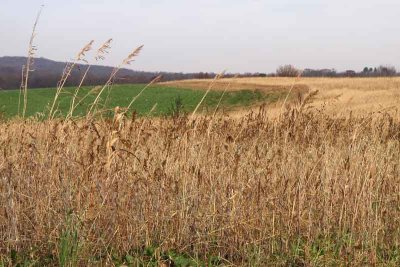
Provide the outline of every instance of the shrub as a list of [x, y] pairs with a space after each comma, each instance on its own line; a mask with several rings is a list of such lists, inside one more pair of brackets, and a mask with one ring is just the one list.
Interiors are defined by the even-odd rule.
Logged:
[[300, 70], [299, 70], [292, 65], [284, 65], [277, 68], [276, 75], [280, 77], [296, 77], [300, 74]]

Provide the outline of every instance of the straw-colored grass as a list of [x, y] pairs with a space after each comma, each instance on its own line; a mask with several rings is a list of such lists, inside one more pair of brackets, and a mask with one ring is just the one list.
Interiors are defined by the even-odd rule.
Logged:
[[[397, 112], [398, 104], [400, 100], [400, 77], [366, 78], [306, 78], [300, 77], [296, 82], [296, 78], [255, 78], [223, 79], [219, 80], [213, 88], [222, 89], [226, 83], [232, 83], [229, 90], [257, 89], [266, 92], [272, 92], [287, 91], [294, 84], [296, 89], [309, 90], [313, 91], [318, 90], [319, 92], [313, 104], [316, 107], [323, 108], [330, 114], [336, 116], [347, 116], [351, 111], [353, 115], [363, 116], [367, 113], [380, 111], [383, 109]], [[163, 83], [166, 85], [178, 87], [202, 89], [206, 88], [210, 81], [208, 80], [186, 80]], [[274, 107], [270, 107], [270, 114], [278, 115], [282, 106], [278, 104]], [[296, 90], [291, 94], [296, 97]], [[285, 102], [283, 98], [281, 102]]]
[[[143, 47], [136, 48], [112, 73], [106, 84], [90, 91], [95, 94], [87, 114], [75, 118], [74, 112], [82, 99], [78, 98], [82, 83], [74, 90], [65, 117], [56, 116], [60, 102], [59, 96], [69, 91], [63, 86], [72, 69], [93, 46], [91, 42], [81, 50], [74, 62], [67, 64], [46, 117], [26, 119], [26, 85], [22, 117], [9, 120], [0, 117], [0, 238], [0, 266], [95, 266], [118, 265], [143, 266], [201, 266], [224, 265], [259, 266], [323, 266], [400, 265], [400, 117], [397, 112], [399, 78], [373, 79], [222, 79], [219, 75], [210, 86], [202, 81], [187, 81], [167, 84], [185, 87], [208, 88], [190, 117], [177, 113], [167, 118], [134, 117], [127, 112], [148, 87], [144, 86], [126, 107], [115, 107], [113, 118], [102, 116], [100, 102], [120, 68], [130, 63]], [[274, 105], [276, 115], [265, 105], [245, 116], [232, 117], [218, 114], [218, 108], [227, 90], [258, 89], [271, 92], [284, 92], [282, 101]], [[213, 113], [205, 116], [198, 111], [212, 87], [223, 90]], [[99, 50], [101, 59], [110, 47], [110, 39]], [[357, 112], [359, 116], [343, 112], [344, 108]], [[155, 102], [148, 115], [157, 108]], [[360, 102], [370, 101], [364, 108]]]
[[[400, 193], [400, 117], [382, 113], [363, 119], [352, 117], [334, 119], [326, 114], [308, 110], [305, 101], [276, 119], [267, 118], [263, 110], [238, 120], [225, 117], [196, 117], [194, 122], [184, 117], [167, 119], [136, 119], [122, 116], [117, 108], [114, 120], [48, 120], [43, 122], [14, 120], [0, 124], [0, 172], [1, 176], [0, 239], [0, 255], [5, 263], [10, 264], [12, 252], [25, 253], [30, 261], [51, 259], [81, 265], [132, 261], [132, 255], [147, 248], [156, 248], [152, 260], [161, 264], [171, 262], [162, 252], [172, 251], [206, 263], [211, 257], [217, 257], [219, 263], [238, 265], [324, 265], [399, 264]], [[138, 263], [145, 259], [138, 257], [133, 259]]]

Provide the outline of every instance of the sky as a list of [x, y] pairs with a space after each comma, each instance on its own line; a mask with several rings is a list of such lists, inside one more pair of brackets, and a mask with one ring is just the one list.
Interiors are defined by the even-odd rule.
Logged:
[[[37, 33], [34, 43], [37, 47], [36, 56], [62, 61], [72, 60], [83, 46], [91, 40], [95, 40], [94, 47], [98, 46], [109, 38], [113, 38], [112, 49], [101, 64], [114, 66], [118, 64], [135, 48], [143, 43], [144, 47], [138, 59], [129, 67], [136, 70], [190, 72], [208, 71], [219, 72], [225, 70], [232, 73], [241, 72], [274, 72], [279, 65], [292, 64], [299, 68], [334, 68], [340, 71], [350, 69], [361, 70], [366, 66], [373, 67], [383, 64], [393, 65], [400, 70], [400, 0], [217, 0], [32, 0], [0, 0], [0, 56], [25, 56], [36, 15], [42, 4], [44, 6], [37, 28]], [[93, 53], [87, 55], [89, 62], [93, 62]]]

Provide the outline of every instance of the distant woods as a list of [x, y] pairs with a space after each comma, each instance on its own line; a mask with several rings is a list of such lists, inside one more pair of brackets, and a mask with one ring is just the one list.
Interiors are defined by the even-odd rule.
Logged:
[[[66, 64], [65, 62], [58, 62], [43, 58], [35, 58], [33, 64], [33, 71], [30, 73], [28, 87], [33, 88], [55, 87], [60, 79]], [[186, 79], [214, 77], [215, 73], [183, 73], [161, 72], [156, 72], [136, 71], [128, 69], [121, 69], [113, 82], [120, 84], [135, 83], [148, 83], [161, 74], [163, 78], [162, 81], [179, 80]], [[22, 69], [26, 62], [26, 57], [0, 57], [0, 89], [17, 89], [21, 86], [22, 73]], [[113, 67], [103, 66], [91, 66], [90, 70], [84, 80], [83, 85], [94, 85], [105, 84], [113, 71]], [[74, 86], [79, 84], [88, 66], [83, 64], [77, 64], [74, 68], [67, 80], [65, 86]]]
[[[367, 67], [360, 71], [349, 70], [342, 72], [338, 72], [334, 69], [306, 69], [302, 70], [298, 69], [292, 65], [285, 65], [278, 67], [275, 73], [252, 73], [248, 72], [238, 75], [238, 77], [295, 77], [300, 75], [303, 77], [369, 77], [392, 76], [398, 75], [395, 66], [389, 66]], [[216, 74], [212, 72], [184, 73], [164, 72], [156, 72], [136, 71], [128, 69], [121, 69], [118, 73], [113, 82], [118, 84], [139, 83], [148, 83], [161, 74], [163, 81], [190, 79], [207, 79], [214, 78]], [[43, 58], [35, 58], [33, 64], [33, 70], [30, 74], [28, 88], [38, 88], [55, 87], [60, 79], [66, 64], [65, 62], [58, 62]], [[26, 57], [0, 57], [0, 89], [17, 89], [21, 86], [22, 73], [22, 69], [26, 61]], [[83, 85], [94, 85], [105, 84], [113, 71], [113, 67], [101, 66], [92, 66], [88, 74], [84, 80]], [[75, 86], [79, 84], [88, 66], [81, 64], [77, 64], [68, 78], [65, 86]], [[231, 77], [236, 76], [233, 74], [225, 74], [224, 77]]]
[[[161, 81], [166, 81], [190, 79], [207, 79], [214, 78], [217, 73], [209, 72], [186, 73], [172, 72], [156, 72], [136, 71], [129, 69], [120, 69], [113, 82], [119, 84], [146, 83], [150, 83], [156, 76], [162, 75]], [[66, 62], [59, 62], [43, 58], [35, 58], [32, 65], [33, 70], [29, 75], [28, 88], [38, 88], [55, 87], [59, 81], [65, 68]], [[26, 62], [26, 57], [0, 57], [0, 89], [17, 89], [21, 86], [22, 73], [22, 69]], [[105, 84], [113, 71], [113, 67], [96, 65], [97, 66], [91, 66], [90, 70], [84, 80], [83, 86]], [[66, 82], [65, 86], [75, 86], [79, 84], [88, 66], [83, 64], [76, 64]], [[264, 77], [268, 75], [259, 73], [245, 73], [238, 76], [241, 77]], [[234, 77], [234, 74], [225, 74], [224, 77]]]
[[301, 70], [292, 65], [283, 65], [278, 67], [276, 71], [276, 76], [281, 77], [296, 77], [300, 75], [304, 77], [386, 77], [395, 76], [399, 75], [395, 67], [390, 65], [382, 65], [374, 68], [370, 67], [365, 67], [362, 71], [358, 72], [354, 70], [347, 70], [342, 72], [338, 72], [334, 69], [307, 69]]

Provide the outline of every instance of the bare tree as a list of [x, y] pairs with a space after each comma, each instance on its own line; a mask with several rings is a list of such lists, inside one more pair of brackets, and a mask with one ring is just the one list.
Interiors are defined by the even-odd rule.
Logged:
[[276, 75], [280, 77], [296, 77], [300, 74], [300, 70], [299, 70], [292, 65], [285, 65], [278, 67], [278, 69], [276, 71]]
[[379, 76], [395, 76], [397, 72], [395, 67], [390, 65], [386, 65], [384, 66], [382, 65], [377, 68], [377, 72]]

